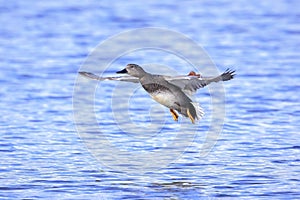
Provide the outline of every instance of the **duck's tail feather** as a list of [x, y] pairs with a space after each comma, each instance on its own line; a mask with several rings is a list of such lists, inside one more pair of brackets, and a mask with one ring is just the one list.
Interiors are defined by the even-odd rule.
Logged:
[[194, 112], [195, 113], [191, 112], [192, 116], [195, 120], [199, 120], [203, 117], [204, 113], [203, 109], [202, 108], [198, 103], [194, 102], [190, 102], [191, 106], [193, 106], [193, 109], [189, 109], [192, 110], [196, 111]]

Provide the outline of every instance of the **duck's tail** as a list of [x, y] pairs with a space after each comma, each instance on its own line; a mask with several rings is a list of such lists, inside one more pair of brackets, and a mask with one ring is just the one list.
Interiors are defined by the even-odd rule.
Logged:
[[196, 120], [200, 120], [203, 117], [204, 113], [203, 109], [202, 109], [198, 103], [194, 102], [190, 102], [189, 106], [187, 110], [187, 115], [190, 119], [193, 122], [191, 123], [195, 123]]

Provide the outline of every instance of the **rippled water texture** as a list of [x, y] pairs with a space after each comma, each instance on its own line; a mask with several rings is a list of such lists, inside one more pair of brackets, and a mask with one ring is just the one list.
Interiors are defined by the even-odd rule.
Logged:
[[[0, 6], [0, 98], [1, 113], [0, 122], [0, 198], [7, 199], [139, 199], [192, 199], [220, 197], [231, 197], [257, 199], [300, 199], [300, 133], [300, 69], [299, 48], [300, 44], [299, 1], [230, 1], [226, 0], [177, 2], [165, 1], [133, 1], [122, 5], [109, 1], [36, 1], [23, 1], [3, 1]], [[236, 69], [237, 75], [234, 80], [224, 83], [226, 116], [222, 132], [217, 143], [207, 156], [200, 154], [211, 120], [211, 97], [208, 89], [199, 90], [195, 97], [206, 111], [204, 119], [196, 126], [181, 118], [179, 123], [173, 122], [168, 110], [155, 103], [140, 87], [114, 82], [96, 83], [95, 100], [85, 99], [94, 106], [97, 121], [103, 135], [93, 129], [96, 124], [80, 124], [88, 129], [97, 148], [101, 150], [100, 136], [122, 151], [114, 161], [114, 153], [106, 152], [106, 158], [98, 159], [77, 131], [74, 121], [73, 92], [79, 69], [87, 56], [99, 43], [120, 32], [145, 27], [161, 27], [179, 32], [189, 37], [203, 48], [221, 72], [228, 67]], [[128, 63], [147, 63], [162, 64], [170, 68], [150, 69], [153, 73], [157, 72], [187, 73], [191, 70], [186, 62], [173, 55], [148, 51], [140, 53], [125, 55], [115, 60], [106, 75], [112, 75]], [[112, 113], [111, 103], [118, 88], [134, 90], [130, 101], [129, 117], [140, 129], [143, 125], [165, 123], [154, 135], [150, 130], [144, 134], [126, 134], [125, 126], [116, 126], [113, 115], [118, 113], [118, 108]], [[149, 160], [131, 160], [131, 155], [147, 155], [152, 152], [163, 152], [156, 157], [150, 156]], [[149, 163], [162, 163], [162, 167], [149, 170]], [[188, 148], [180, 149], [186, 140], [194, 140]], [[145, 163], [146, 172], [135, 165], [137, 161]], [[190, 130], [195, 131], [194, 135], [180, 134]], [[107, 165], [112, 159], [116, 165]], [[208, 66], [196, 66], [201, 69]]]

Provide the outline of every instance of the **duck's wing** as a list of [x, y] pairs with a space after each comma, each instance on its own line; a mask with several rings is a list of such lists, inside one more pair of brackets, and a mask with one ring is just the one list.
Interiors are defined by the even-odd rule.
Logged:
[[226, 81], [233, 79], [235, 75], [235, 70], [233, 70], [227, 69], [225, 72], [218, 76], [214, 77], [202, 77], [199, 75], [176, 76], [173, 77], [169, 76], [165, 76], [165, 79], [172, 84], [176, 85], [177, 86], [183, 90], [183, 91], [189, 95], [193, 95], [199, 88], [202, 88], [209, 84], [213, 82]]
[[87, 72], [81, 71], [83, 72], [79, 72], [79, 74], [85, 77], [90, 79], [102, 81], [109, 80], [122, 81], [135, 83], [139, 83], [139, 79], [135, 77], [129, 76], [110, 77], [101, 77], [92, 73], [88, 72]]

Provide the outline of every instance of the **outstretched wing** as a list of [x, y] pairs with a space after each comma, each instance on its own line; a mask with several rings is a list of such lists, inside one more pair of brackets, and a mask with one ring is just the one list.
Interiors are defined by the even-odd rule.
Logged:
[[216, 77], [202, 77], [198, 75], [194, 75], [171, 77], [165, 77], [166, 80], [172, 84], [176, 85], [177, 86], [183, 90], [183, 91], [189, 95], [195, 94], [194, 93], [198, 90], [196, 89], [202, 88], [209, 84], [213, 82], [226, 81], [233, 79], [235, 75], [235, 70], [233, 70], [227, 69], [225, 72], [220, 75]]
[[139, 83], [139, 79], [135, 77], [129, 76], [110, 77], [101, 77], [92, 73], [88, 72], [79, 72], [79, 74], [85, 77], [90, 79], [102, 81], [109, 80], [124, 81], [126, 82]]

